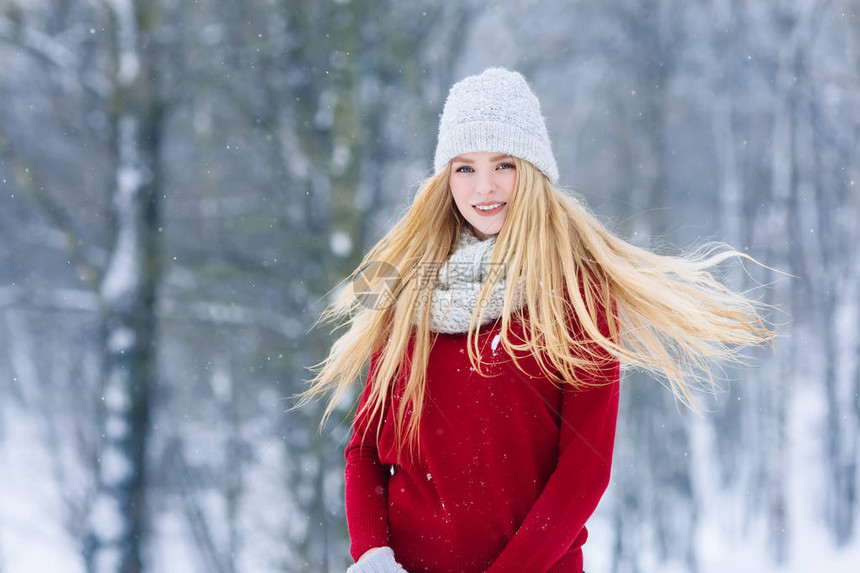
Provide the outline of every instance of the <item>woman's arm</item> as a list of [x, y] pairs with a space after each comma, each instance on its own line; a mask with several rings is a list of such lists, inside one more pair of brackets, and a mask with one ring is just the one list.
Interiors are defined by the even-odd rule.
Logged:
[[[581, 371], [578, 375], [604, 385], [580, 391], [563, 390], [558, 462], [544, 488], [517, 531], [486, 573], [498, 573], [532, 571], [547, 571], [564, 556], [596, 508], [609, 482], [620, 394], [620, 363], [614, 359], [609, 359], [598, 373], [589, 376]], [[599, 325], [602, 332], [607, 332], [604, 316]]]
[[[345, 497], [347, 524], [351, 542], [350, 553], [354, 560], [358, 561], [369, 549], [388, 546], [388, 517], [387, 492], [389, 473], [380, 461], [376, 445], [376, 419], [371, 420], [369, 415], [359, 415], [370, 393], [370, 377], [375, 370], [378, 352], [371, 359], [370, 372], [360, 399], [353, 425], [353, 432], [344, 454], [346, 459], [345, 476]], [[366, 439], [362, 442], [365, 428], [367, 428]]]

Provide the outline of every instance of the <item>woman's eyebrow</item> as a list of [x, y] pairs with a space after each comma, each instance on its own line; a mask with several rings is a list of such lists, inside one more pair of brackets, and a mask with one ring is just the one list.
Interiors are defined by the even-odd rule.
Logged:
[[[500, 154], [490, 158], [491, 163], [492, 162], [511, 157], [509, 154]], [[458, 157], [453, 158], [452, 162], [456, 162], [469, 163], [469, 164], [474, 163], [474, 161], [464, 158], [458, 156]]]

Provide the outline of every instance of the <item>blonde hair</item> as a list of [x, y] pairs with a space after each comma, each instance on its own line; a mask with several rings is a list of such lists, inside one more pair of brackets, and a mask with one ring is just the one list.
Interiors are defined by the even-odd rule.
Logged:
[[[578, 369], [595, 370], [609, 356], [625, 365], [665, 377], [674, 396], [698, 412], [691, 389], [700, 382], [714, 382], [707, 364], [712, 360], [738, 360], [741, 347], [771, 341], [774, 336], [757, 310], [763, 305], [735, 292], [715, 279], [708, 270], [730, 258], [755, 259], [715, 241], [686, 256], [660, 255], [624, 241], [606, 229], [582, 203], [552, 185], [548, 178], [529, 162], [515, 157], [516, 179], [514, 191], [492, 255], [491, 264], [503, 264], [506, 284], [500, 341], [506, 352], [529, 351], [549, 379], [580, 388], [588, 385], [573, 374]], [[386, 404], [397, 378], [409, 372], [395, 417], [395, 440], [399, 451], [403, 448], [406, 411], [412, 410], [405, 432], [411, 451], [417, 444], [425, 391], [425, 374], [431, 345], [430, 305], [419, 302], [425, 294], [418, 279], [418, 270], [449, 259], [467, 222], [457, 210], [448, 183], [450, 161], [444, 170], [424, 181], [407, 212], [366, 255], [357, 269], [340, 283], [341, 293], [315, 323], [347, 319], [348, 330], [336, 339], [326, 359], [310, 368], [317, 371], [294, 408], [301, 407], [312, 398], [335, 389], [320, 421], [320, 429], [370, 357], [376, 358], [364, 411], [377, 420], [377, 444]], [[516, 282], [521, 279], [528, 316], [523, 344], [515, 344], [509, 337]], [[472, 366], [481, 374], [477, 334], [485, 309], [479, 303], [474, 310], [467, 338], [468, 354]], [[382, 309], [365, 306], [353, 288], [360, 275], [370, 292], [390, 296], [391, 304]], [[377, 263], [388, 263], [397, 272], [370, 278], [361, 272]], [[488, 299], [501, 276], [489, 276], [479, 297]], [[405, 369], [406, 349], [414, 334], [414, 350]], [[576, 324], [580, 337], [571, 332], [570, 323]]]

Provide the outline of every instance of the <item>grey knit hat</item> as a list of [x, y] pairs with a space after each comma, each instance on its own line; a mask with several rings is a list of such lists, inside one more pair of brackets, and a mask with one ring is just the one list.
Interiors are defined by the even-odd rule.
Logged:
[[522, 75], [501, 67], [491, 67], [476, 75], [466, 77], [451, 87], [440, 118], [439, 130], [434, 162], [434, 170], [439, 173], [452, 158], [464, 153], [481, 151], [506, 153], [529, 161], [539, 169], [554, 183], [558, 180], [558, 170], [539, 102]]

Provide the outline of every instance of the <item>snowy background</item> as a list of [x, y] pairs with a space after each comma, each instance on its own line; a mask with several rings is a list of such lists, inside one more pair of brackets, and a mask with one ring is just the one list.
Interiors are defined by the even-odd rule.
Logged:
[[700, 417], [677, 405], [657, 381], [626, 374], [612, 482], [590, 525], [585, 554], [587, 573], [852, 572], [860, 570], [858, 467], [860, 456], [860, 170], [860, 3], [856, 0], [643, 0], [482, 2], [362, 0], [0, 0], [0, 573], [158, 572], [343, 572], [350, 563], [343, 500], [343, 451], [352, 421], [348, 402], [318, 435], [319, 405], [284, 413], [332, 341], [325, 329], [310, 330], [332, 288], [401, 214], [431, 163], [439, 114], [450, 83], [495, 64], [521, 70], [542, 100], [564, 186], [583, 194], [607, 225], [634, 243], [676, 253], [712, 239], [726, 241], [789, 276], [753, 266], [725, 268], [725, 281], [773, 305], [780, 335], [773, 350], [751, 352], [751, 366], [719, 370], [725, 392], [700, 398], [710, 411]]

